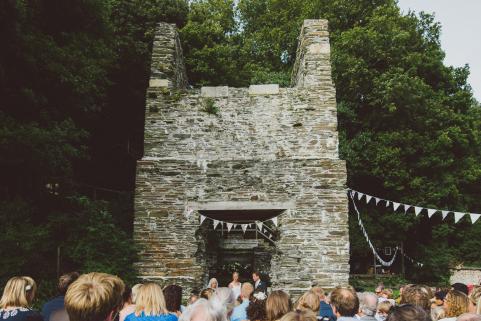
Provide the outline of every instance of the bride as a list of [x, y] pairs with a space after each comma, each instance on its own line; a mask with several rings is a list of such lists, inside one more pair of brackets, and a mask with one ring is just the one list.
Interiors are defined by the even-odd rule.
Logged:
[[233, 280], [229, 283], [228, 287], [231, 288], [234, 294], [234, 297], [237, 299], [239, 296], [241, 292], [241, 284], [239, 281], [239, 273], [237, 272], [233, 272], [232, 277]]

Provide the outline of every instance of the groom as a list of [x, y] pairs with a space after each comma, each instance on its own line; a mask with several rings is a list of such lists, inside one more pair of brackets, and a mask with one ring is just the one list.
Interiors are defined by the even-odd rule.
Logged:
[[252, 278], [254, 282], [254, 291], [255, 293], [259, 292], [263, 292], [267, 294], [267, 284], [260, 279], [260, 275], [259, 272], [255, 271], [252, 274]]

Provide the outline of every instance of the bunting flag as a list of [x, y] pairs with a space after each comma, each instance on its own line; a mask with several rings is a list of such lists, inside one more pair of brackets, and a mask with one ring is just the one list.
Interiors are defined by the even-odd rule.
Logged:
[[275, 217], [271, 219], [273, 223], [277, 228], [278, 225], [278, 219], [279, 218]]
[[359, 192], [351, 189], [347, 189], [352, 197], [356, 197], [357, 195], [357, 200], [362, 200], [363, 196], [367, 205], [373, 197], [377, 206], [381, 201], [385, 201], [385, 205], [388, 209], [392, 204], [394, 212], [395, 210], [396, 212], [401, 205], [406, 215], [412, 206], [416, 216], [423, 213], [425, 209], [429, 218], [430, 218], [439, 211], [442, 215], [442, 220], [446, 219], [450, 212], [454, 212], [454, 219], [456, 224], [466, 215], [470, 215], [471, 223], [473, 224], [481, 218], [481, 214], [477, 213], [471, 213], [459, 212], [447, 210], [442, 210], [430, 208], [426, 208], [421, 206], [415, 205], [411, 205], [393, 201], [377, 197], [364, 193]]
[[264, 223], [260, 221], [256, 221], [256, 225], [257, 225], [259, 231], [262, 231], [263, 224]]
[[248, 224], [241, 224], [241, 228], [242, 228], [244, 235], [248, 227]]
[[229, 233], [232, 227], [233, 227], [233, 223], [226, 223], [227, 229]]
[[214, 219], [213, 221], [214, 231], [218, 225], [219, 225], [220, 221]]
[[206, 218], [205, 216], [201, 215], [200, 216], [200, 224], [202, 224]]

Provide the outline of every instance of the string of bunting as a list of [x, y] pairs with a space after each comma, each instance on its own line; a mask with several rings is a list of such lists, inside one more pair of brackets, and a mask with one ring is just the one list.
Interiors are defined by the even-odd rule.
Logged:
[[363, 197], [368, 205], [373, 199], [377, 207], [381, 202], [385, 202], [385, 207], [390, 208], [392, 205], [394, 212], [401, 208], [406, 215], [410, 209], [414, 209], [414, 214], [417, 216], [425, 211], [430, 219], [435, 213], [441, 213], [443, 221], [450, 213], [454, 213], [454, 220], [457, 224], [465, 215], [469, 215], [472, 225], [481, 217], [481, 214], [475, 213], [469, 213], [447, 210], [442, 210], [422, 207], [422, 206], [411, 205], [393, 201], [377, 197], [360, 192], [355, 190], [349, 189], [349, 190], [353, 195], [354, 198], [356, 195], [359, 202]]
[[[397, 256], [399, 250], [399, 246], [395, 246], [395, 252], [393, 256], [390, 261], [383, 260], [377, 252], [370, 239], [367, 232], [361, 219], [360, 213], [357, 207], [355, 200], [355, 194], [352, 190], [348, 193], [351, 199], [358, 218], [358, 224], [373, 254], [381, 265], [389, 267], [393, 264]], [[405, 253], [401, 252], [403, 256], [413, 263], [421, 267], [424, 265], [416, 261], [405, 254]]]
[[[239, 227], [240, 227], [245, 235], [247, 228], [254, 226], [257, 230], [263, 233], [268, 233], [267, 236], [272, 242], [272, 234], [264, 228], [264, 224], [270, 220], [277, 228], [278, 224], [278, 216], [266, 220], [260, 221], [256, 220], [256, 221], [249, 223], [235, 223], [218, 220], [206, 216], [199, 213], [199, 221], [201, 226], [205, 220], [212, 221], [214, 230], [219, 226], [226, 226], [228, 232]], [[184, 211], [184, 216], [188, 219], [194, 211], [194, 209], [190, 207], [186, 207]]]

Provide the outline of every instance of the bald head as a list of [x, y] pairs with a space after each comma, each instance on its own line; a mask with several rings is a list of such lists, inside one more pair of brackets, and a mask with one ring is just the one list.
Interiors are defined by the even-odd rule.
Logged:
[[375, 316], [377, 308], [378, 298], [374, 293], [368, 292], [364, 292], [366, 293], [362, 293], [360, 300], [360, 307], [361, 313], [367, 316]]
[[359, 311], [359, 300], [356, 293], [352, 289], [346, 288], [336, 288], [331, 294], [330, 300], [333, 311], [337, 316], [352, 317]]

